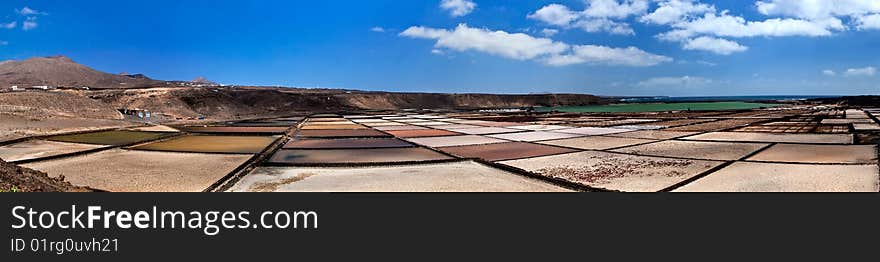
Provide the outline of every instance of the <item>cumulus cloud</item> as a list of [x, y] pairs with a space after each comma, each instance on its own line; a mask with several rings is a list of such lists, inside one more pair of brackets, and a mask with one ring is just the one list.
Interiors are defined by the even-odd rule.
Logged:
[[468, 0], [442, 0], [440, 4], [441, 8], [449, 12], [451, 16], [455, 17], [459, 17], [467, 15], [474, 11], [477, 6], [477, 4], [472, 1]]
[[636, 84], [639, 87], [646, 87], [653, 88], [662, 87], [666, 88], [681, 87], [702, 87], [710, 84], [713, 82], [711, 79], [699, 77], [684, 76], [682, 77], [663, 77], [651, 78], [640, 82]]
[[826, 76], [835, 76], [838, 74], [835, 71], [828, 69], [822, 71], [822, 74]]
[[651, 66], [670, 61], [673, 59], [663, 56], [649, 53], [635, 47], [619, 48], [591, 45], [571, 45], [546, 38], [535, 37], [522, 33], [510, 33], [503, 31], [491, 31], [487, 29], [472, 28], [465, 24], [460, 24], [453, 30], [431, 28], [419, 26], [410, 27], [399, 36], [414, 38], [436, 40], [435, 49], [444, 49], [462, 52], [467, 51], [475, 51], [517, 60], [534, 60], [553, 66], [562, 66], [578, 64], [598, 64], [632, 66]]
[[32, 30], [38, 27], [38, 25], [36, 17], [28, 17], [22, 24], [22, 29], [26, 31]]
[[688, 40], [683, 44], [683, 49], [688, 50], [697, 50], [706, 51], [721, 55], [730, 55], [734, 53], [743, 52], [749, 49], [748, 48], [735, 42], [723, 39], [704, 36]]
[[624, 20], [632, 16], [640, 15], [645, 13], [649, 7], [649, 2], [646, 0], [587, 0], [587, 9], [580, 11], [574, 11], [570, 8], [566, 6], [558, 4], [550, 4], [541, 8], [533, 13], [526, 16], [531, 19], [540, 21], [549, 25], [558, 26], [564, 28], [578, 28], [590, 33], [601, 32], [607, 32], [612, 34], [629, 35], [634, 35], [635, 33], [630, 24], [626, 22], [617, 20]]
[[603, 18], [593, 19], [581, 20], [575, 23], [573, 26], [581, 29], [587, 32], [593, 33], [600, 32], [607, 32], [612, 34], [625, 35], [634, 35], [635, 32], [628, 23], [618, 22], [613, 21], [609, 19]]
[[876, 73], [877, 69], [874, 67], [866, 67], [862, 68], [854, 68], [848, 69], [844, 72], [844, 76], [851, 77], [873, 77]]
[[33, 9], [26, 6], [24, 8], [14, 10], [19, 14], [25, 16], [41, 15], [45, 15], [47, 13], [39, 11]]
[[616, 48], [594, 45], [577, 45], [572, 47], [572, 52], [564, 54], [556, 54], [544, 60], [546, 64], [554, 66], [564, 66], [576, 64], [598, 64], [643, 67], [652, 66], [674, 60], [668, 57], [649, 53], [635, 47], [620, 48]]
[[748, 21], [743, 18], [723, 13], [719, 15], [708, 13], [702, 17], [689, 21], [678, 23], [672, 26], [674, 30], [660, 34], [658, 37], [665, 40], [680, 41], [699, 35], [709, 35], [721, 37], [732, 37], [736, 38], [751, 37], [772, 37], [803, 36], [816, 37], [832, 35], [832, 30], [843, 30], [844, 26], [840, 20], [834, 19], [819, 21], [811, 21], [787, 18], [785, 19], [777, 18], [760, 21]]
[[871, 13], [880, 13], [880, 1], [872, 0], [767, 0], [756, 2], [757, 11], [765, 15], [779, 15], [810, 19], [821, 19], [833, 17], [861, 15]]
[[558, 4], [550, 4], [542, 8], [527, 16], [528, 18], [540, 21], [546, 23], [550, 25], [561, 26], [569, 26], [573, 22], [577, 20], [580, 16], [579, 14], [573, 11], [566, 6]]
[[17, 22], [15, 21], [11, 21], [13, 22], [5, 23], [0, 23], [0, 28], [8, 29], [12, 29], [16, 27], [17, 26]]
[[384, 28], [380, 27], [372, 27], [370, 30], [370, 31], [380, 33], [384, 33], [386, 30]]
[[880, 14], [874, 14], [872, 15], [866, 15], [855, 18], [855, 24], [859, 30], [880, 30]]
[[555, 35], [559, 33], [559, 30], [553, 29], [543, 29], [541, 32], [544, 36], [549, 37], [555, 36]]
[[666, 25], [679, 22], [687, 19], [695, 15], [698, 16], [707, 13], [715, 13], [716, 11], [714, 6], [701, 3], [696, 3], [691, 0], [672, 0], [668, 1], [662, 1], [658, 3], [659, 6], [652, 12], [641, 17], [640, 22], [661, 25]]
[[623, 1], [613, 0], [587, 0], [588, 6], [583, 12], [586, 17], [597, 18], [611, 18], [624, 19], [634, 15], [641, 14], [647, 11], [649, 4], [647, 0], [627, 0]]
[[454, 30], [438, 29], [422, 27], [412, 27], [399, 34], [406, 37], [430, 39], [437, 40], [435, 47], [449, 49], [457, 51], [467, 51], [472, 50], [518, 60], [527, 60], [549, 55], [561, 53], [568, 49], [568, 45], [545, 38], [537, 38], [521, 33], [510, 33], [503, 31], [490, 31], [485, 29], [473, 28], [461, 23]]

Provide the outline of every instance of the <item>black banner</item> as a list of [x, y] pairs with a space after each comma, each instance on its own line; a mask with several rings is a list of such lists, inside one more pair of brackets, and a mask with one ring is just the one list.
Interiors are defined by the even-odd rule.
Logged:
[[[299, 193], [245, 194], [171, 194], [159, 193], [137, 194], [38, 194], [0, 193], [4, 204], [3, 235], [7, 236], [4, 261], [54, 260], [75, 261], [119, 261], [123, 259], [158, 259], [178, 261], [184, 259], [247, 259], [262, 258], [339, 260], [344, 259], [389, 259], [415, 261], [427, 259], [538, 259], [633, 258], [666, 260], [692, 256], [706, 260], [731, 257], [756, 258], [753, 254], [771, 252], [783, 258], [801, 257], [838, 259], [863, 255], [876, 256], [876, 238], [880, 232], [880, 194], [614, 194], [303, 194]], [[163, 212], [173, 212], [165, 220], [165, 229], [157, 221]], [[88, 228], [90, 211], [95, 219]], [[224, 219], [233, 228], [222, 228]], [[181, 228], [180, 221], [187, 221], [187, 228]], [[172, 220], [177, 228], [169, 227]]]

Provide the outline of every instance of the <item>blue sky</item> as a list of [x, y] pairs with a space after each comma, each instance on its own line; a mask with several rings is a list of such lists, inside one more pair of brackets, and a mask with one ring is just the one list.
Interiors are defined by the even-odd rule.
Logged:
[[877, 71], [880, 63], [880, 0], [799, 1], [789, 0], [698, 1], [694, 0], [574, 0], [536, 1], [448, 0], [403, 1], [377, 0], [351, 1], [29, 1], [7, 0], [0, 3], [0, 59], [23, 59], [35, 56], [64, 55], [101, 71], [141, 73], [157, 79], [188, 80], [201, 76], [225, 84], [276, 85], [303, 87], [328, 87], [370, 90], [431, 92], [540, 93], [582, 93], [604, 95], [658, 95], [681, 96], [727, 95], [844, 95], [880, 93]]

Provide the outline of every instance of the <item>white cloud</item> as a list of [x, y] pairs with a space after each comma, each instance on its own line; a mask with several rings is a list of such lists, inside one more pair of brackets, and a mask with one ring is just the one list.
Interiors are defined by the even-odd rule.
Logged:
[[533, 13], [528, 15], [528, 18], [540, 21], [551, 25], [560, 26], [569, 26], [573, 22], [577, 20], [580, 16], [579, 14], [571, 10], [567, 7], [563, 5], [557, 4], [550, 4], [540, 9]]
[[12, 29], [16, 27], [17, 26], [17, 22], [15, 21], [11, 21], [13, 22], [5, 23], [0, 24], [0, 28], [8, 29]]
[[642, 14], [646, 12], [649, 6], [648, 0], [623, 0], [619, 2], [616, 0], [587, 0], [588, 5], [587, 9], [582, 12], [586, 17], [595, 18], [611, 18], [624, 19], [629, 17], [629, 16]]
[[873, 77], [876, 73], [877, 69], [874, 67], [867, 67], [863, 68], [853, 68], [849, 69], [844, 72], [844, 76], [851, 77]]
[[735, 42], [723, 39], [704, 36], [688, 40], [683, 44], [683, 49], [688, 50], [696, 50], [707, 51], [721, 55], [728, 55], [748, 50], [748, 47], [739, 44]]
[[549, 37], [555, 36], [555, 35], [559, 33], [559, 30], [553, 29], [543, 29], [541, 32], [544, 36]]
[[384, 28], [380, 27], [373, 27], [369, 30], [373, 32], [383, 33], [387, 31]]
[[717, 66], [717, 63], [715, 63], [707, 61], [701, 60], [699, 60], [695, 62], [698, 64], [709, 66], [712, 67]]
[[474, 11], [477, 6], [477, 4], [472, 1], [468, 0], [442, 0], [440, 6], [443, 9], [449, 12], [451, 16], [455, 17], [459, 17], [467, 15]]
[[615, 21], [615, 19], [622, 20], [631, 16], [644, 14], [649, 6], [648, 0], [586, 0], [587, 8], [582, 11], [573, 11], [569, 7], [558, 4], [550, 4], [542, 8], [527, 16], [528, 18], [564, 28], [579, 28], [587, 32], [607, 32], [612, 34], [633, 35], [636, 33], [627, 22]]
[[855, 18], [855, 22], [858, 29], [863, 30], [869, 30], [871, 29], [880, 30], [880, 14], [875, 14], [871, 15], [866, 15]]
[[543, 56], [565, 52], [568, 48], [568, 45], [545, 38], [536, 38], [523, 33], [509, 33], [502, 31], [491, 31], [483, 29], [469, 27], [465, 24], [460, 24], [453, 31], [421, 27], [410, 27], [399, 35], [414, 38], [437, 39], [435, 47], [450, 49], [457, 51], [467, 51], [472, 50], [519, 60], [528, 60]]
[[432, 49], [431, 52], [432, 54], [439, 55], [443, 55], [446, 53], [441, 50], [437, 49]]
[[611, 20], [605, 19], [598, 19], [594, 20], [587, 20], [581, 21], [575, 26], [587, 32], [593, 33], [600, 32], [607, 32], [611, 34], [622, 35], [635, 35], [635, 32], [628, 23], [616, 22]]
[[617, 22], [604, 18], [595, 19], [581, 20], [574, 24], [573, 26], [581, 29], [587, 32], [593, 33], [598, 32], [608, 32], [612, 34], [625, 35], [634, 35], [635, 33], [628, 23]]
[[871, 13], [880, 13], [880, 1], [874, 0], [768, 0], [756, 2], [756, 6], [759, 12], [765, 15], [779, 15], [810, 19], [822, 19], [841, 16], [850, 16], [861, 15]]
[[826, 76], [835, 76], [838, 74], [835, 71], [828, 69], [822, 71], [822, 74]]
[[662, 25], [666, 25], [682, 21], [694, 15], [698, 16], [707, 13], [715, 13], [716, 11], [714, 6], [701, 3], [695, 3], [691, 0], [666, 0], [658, 3], [659, 6], [651, 13], [645, 15], [640, 18], [641, 22], [645, 23]]
[[649, 53], [635, 47], [620, 48], [592, 45], [578, 45], [572, 47], [572, 53], [554, 55], [546, 59], [544, 62], [549, 65], [556, 66], [563, 66], [577, 64], [601, 64], [640, 67], [654, 66], [663, 63], [670, 62], [674, 59], [668, 57]]
[[28, 31], [34, 29], [38, 27], [37, 18], [35, 17], [28, 17], [22, 24], [22, 29], [26, 31]]
[[666, 88], [687, 87], [702, 87], [710, 84], [713, 82], [711, 79], [699, 77], [684, 76], [682, 77], [661, 77], [648, 79], [637, 83], [637, 86], [642, 87], [648, 87], [653, 88], [662, 87]]
[[666, 62], [672, 61], [671, 58], [646, 52], [635, 47], [619, 48], [591, 45], [571, 45], [546, 38], [535, 37], [522, 33], [510, 33], [503, 31], [491, 31], [486, 29], [472, 28], [464, 24], [460, 24], [453, 30], [429, 28], [418, 26], [409, 28], [399, 35], [406, 37], [436, 40], [435, 49], [445, 49], [462, 52], [467, 51], [475, 51], [518, 60], [530, 60], [539, 61], [552, 66], [563, 66], [577, 64], [596, 64], [634, 66], [651, 66]]
[[46, 13], [32, 9], [26, 6], [24, 8], [14, 10], [19, 14], [25, 16], [41, 15], [45, 15]]
[[816, 37], [832, 35], [832, 30], [843, 30], [844, 26], [839, 19], [831, 19], [820, 21], [811, 21], [787, 18], [786, 19], [776, 18], [759, 21], [746, 21], [744, 18], [723, 13], [719, 15], [708, 13], [702, 17], [690, 21], [678, 23], [672, 26], [677, 29], [658, 35], [663, 40], [680, 41], [698, 35], [711, 35], [721, 37], [772, 37], [803, 36]]

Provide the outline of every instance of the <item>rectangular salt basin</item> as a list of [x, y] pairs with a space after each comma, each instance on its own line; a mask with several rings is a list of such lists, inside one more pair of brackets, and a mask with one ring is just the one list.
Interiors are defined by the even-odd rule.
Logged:
[[96, 144], [101, 145], [113, 145], [117, 146], [133, 144], [157, 139], [173, 135], [169, 133], [148, 132], [118, 130], [116, 131], [106, 131], [78, 134], [53, 136], [46, 139], [53, 141], [76, 143]]
[[387, 131], [392, 131], [411, 130], [426, 130], [430, 128], [411, 125], [400, 124], [402, 125], [390, 126], [383, 126], [375, 127], [376, 130]]
[[453, 129], [449, 130], [451, 131], [466, 134], [476, 135], [495, 134], [507, 133], [518, 132], [524, 132], [524, 130], [511, 129], [507, 128], [493, 127], [482, 127], [480, 128], [475, 128]]
[[505, 134], [489, 135], [490, 137], [514, 141], [532, 142], [550, 140], [562, 139], [580, 137], [585, 136], [580, 134], [570, 134], [553, 132], [539, 131], [528, 131], [530, 132], [512, 133]]
[[150, 132], [172, 132], [170, 133], [176, 132], [180, 132], [180, 130], [170, 127], [162, 125], [152, 125], [154, 126], [139, 127], [135, 128], [131, 128], [131, 130], [135, 131]]
[[880, 130], [880, 125], [873, 123], [855, 123], [857, 124], [853, 124], [853, 128], [857, 131], [875, 131]]
[[570, 190], [544, 182], [496, 169], [470, 161], [450, 163], [373, 167], [351, 168], [340, 167], [324, 168], [292, 167], [263, 167], [256, 169], [243, 178], [229, 190], [233, 192], [564, 192]]
[[0, 147], [0, 159], [10, 162], [43, 158], [80, 152], [108, 147], [107, 145], [82, 144], [40, 140], [30, 140]]
[[507, 128], [516, 129], [526, 130], [537, 131], [549, 131], [556, 130], [574, 128], [572, 127], [556, 125], [524, 125], [522, 126], [512, 126]]
[[614, 137], [628, 138], [649, 139], [653, 139], [660, 140], [671, 139], [693, 135], [699, 132], [683, 132], [671, 131], [649, 130], [644, 130], [642, 131], [637, 131], [624, 133], [610, 134], [605, 136]]
[[408, 141], [421, 145], [432, 147], [438, 147], [461, 146], [468, 145], [487, 144], [509, 142], [504, 140], [482, 136], [474, 135], [462, 135], [460, 136], [427, 137], [419, 138], [409, 138]]
[[691, 141], [679, 141], [670, 140], [654, 143], [640, 145], [614, 150], [614, 152], [642, 155], [669, 157], [689, 158], [711, 160], [738, 160], [763, 148], [769, 145], [765, 143], [739, 143], [717, 142]]
[[551, 146], [519, 142], [511, 142], [507, 143], [498, 143], [482, 145], [447, 147], [442, 147], [437, 149], [456, 156], [466, 158], [478, 158], [490, 161], [496, 161], [545, 156], [559, 154], [576, 152], [577, 150], [563, 148]]
[[350, 121], [346, 119], [339, 117], [313, 117], [306, 120], [309, 122], [331, 122]]
[[580, 128], [567, 129], [552, 131], [555, 132], [572, 134], [593, 135], [604, 135], [611, 134], [624, 133], [633, 131], [634, 130], [626, 129], [605, 128], [591, 127], [584, 127]]
[[64, 176], [66, 181], [76, 185], [117, 192], [201, 192], [228, 174], [251, 158], [251, 154], [221, 154], [179, 153], [144, 151], [133, 151], [118, 149], [112, 149], [92, 154], [26, 164], [22, 166], [48, 173], [52, 177]]
[[827, 125], [840, 125], [844, 124], [863, 123], [874, 123], [874, 121], [870, 119], [825, 119], [821, 121], [821, 123]]
[[339, 129], [335, 130], [331, 129], [327, 129], [325, 130], [303, 130], [299, 131], [296, 135], [298, 137], [328, 138], [339, 138], [372, 137], [390, 137], [390, 135], [376, 130], [370, 129]]
[[738, 162], [675, 190], [675, 192], [871, 192], [876, 193], [880, 188], [880, 176], [876, 165], [818, 165]]
[[781, 134], [759, 133], [735, 132], [713, 132], [682, 138], [688, 140], [728, 141], [760, 142], [793, 143], [806, 143], [829, 144], [853, 144], [853, 136], [850, 134]]
[[447, 130], [460, 129], [477, 128], [481, 128], [481, 126], [472, 125], [456, 124], [452, 124], [448, 125], [434, 126], [431, 128]]
[[687, 160], [639, 156], [591, 151], [500, 162], [499, 163], [522, 169], [551, 178], [561, 179], [595, 188], [619, 191], [634, 192], [657, 192], [668, 188], [694, 177], [724, 163], [719, 161]]
[[184, 131], [196, 133], [207, 133], [230, 134], [282, 134], [286, 132], [291, 128], [287, 127], [240, 127], [218, 126], [211, 126], [205, 127], [193, 126], [191, 127], [181, 127], [180, 129]]
[[869, 116], [864, 111], [860, 110], [850, 109], [851, 110], [846, 110], [846, 118], [850, 119], [854, 119], [869, 118]]
[[749, 158], [748, 160], [757, 161], [779, 162], [800, 163], [828, 163], [851, 164], [872, 164], [877, 162], [877, 149], [876, 145], [809, 145], [787, 144], [777, 144]]
[[413, 123], [414, 125], [425, 126], [432, 126], [430, 127], [436, 126], [440, 126], [451, 125], [454, 123], [442, 122], [437, 121], [433, 121], [431, 122], [423, 122]]
[[310, 121], [305, 124], [307, 125], [358, 125], [354, 122], [350, 121], [320, 121], [318, 122]]
[[432, 137], [449, 136], [456, 136], [461, 134], [445, 130], [433, 129], [426, 129], [424, 130], [404, 130], [386, 131], [390, 134], [397, 137], [404, 138]]
[[184, 152], [215, 153], [232, 153], [251, 154], [258, 153], [262, 151], [280, 137], [274, 136], [220, 136], [198, 135], [190, 135], [168, 140], [134, 147], [131, 149], [159, 151]]
[[302, 127], [301, 126], [301, 130], [328, 130], [332, 129], [339, 130], [347, 130], [364, 129], [368, 129], [370, 128], [360, 125], [352, 124], [349, 124], [345, 125], [306, 125]]
[[353, 138], [349, 139], [303, 139], [291, 141], [284, 146], [285, 149], [345, 149], [368, 148], [390, 148], [413, 147], [414, 145], [405, 141], [394, 138]]
[[561, 146], [565, 147], [589, 150], [603, 150], [632, 145], [655, 142], [656, 140], [629, 138], [605, 137], [603, 136], [591, 136], [587, 137], [555, 140], [539, 142], [543, 144]]
[[335, 149], [313, 150], [289, 150], [285, 149], [277, 151], [268, 162], [279, 164], [320, 164], [385, 163], [410, 162], [441, 160], [453, 159], [451, 157], [423, 148], [385, 148], [381, 149]]
[[352, 119], [351, 121], [358, 123], [389, 123], [392, 121], [380, 119]]
[[364, 126], [373, 127], [381, 127], [400, 126], [409, 126], [406, 124], [393, 122], [389, 122], [387, 123], [363, 123]]

